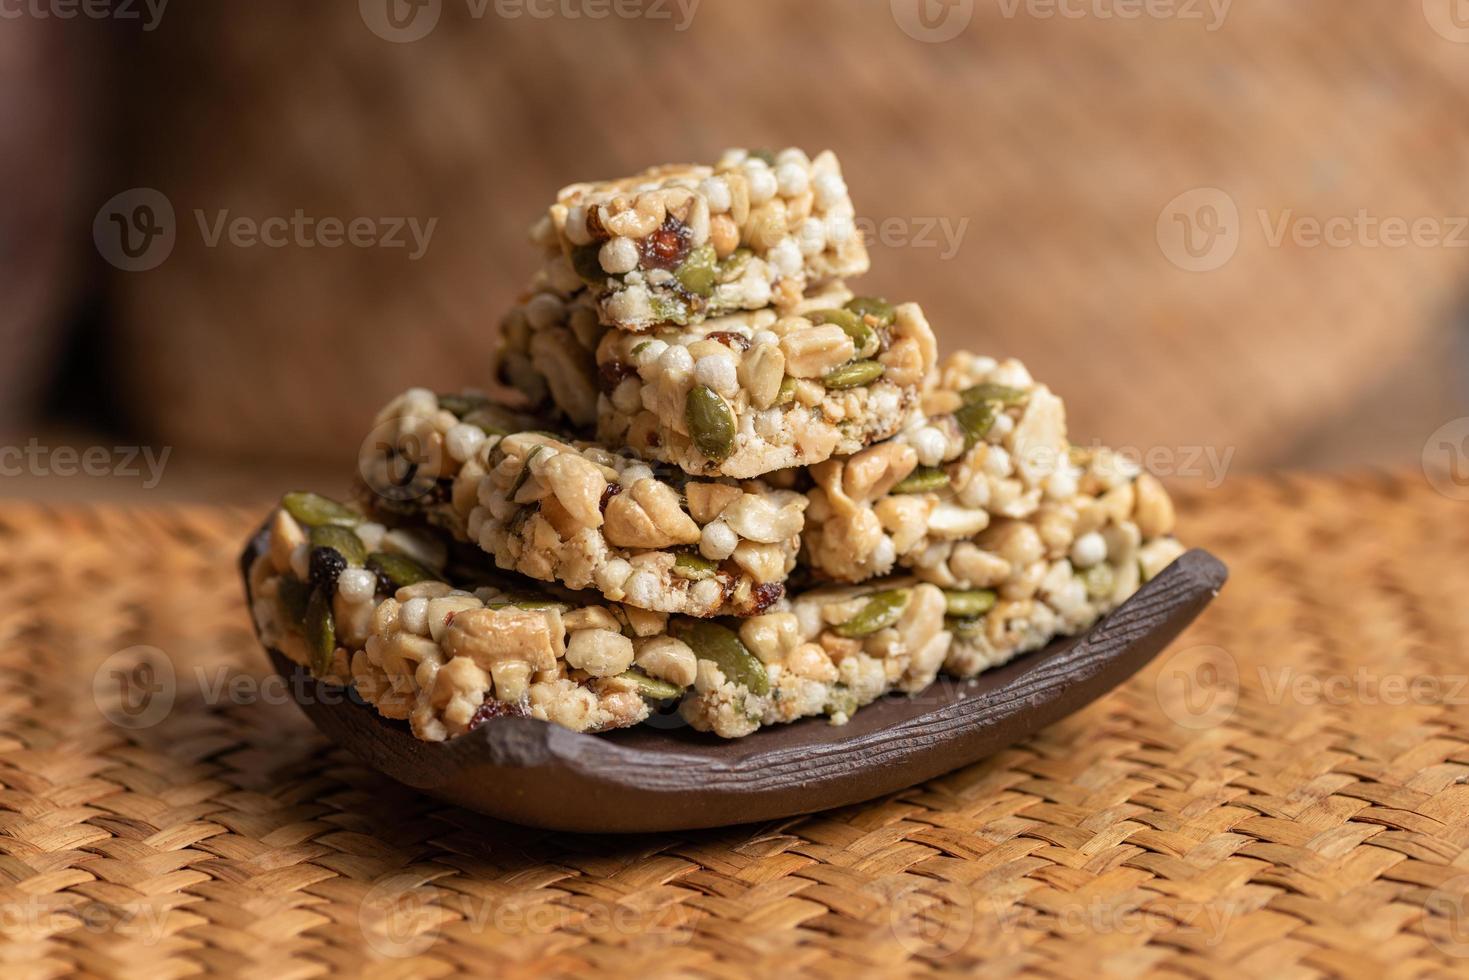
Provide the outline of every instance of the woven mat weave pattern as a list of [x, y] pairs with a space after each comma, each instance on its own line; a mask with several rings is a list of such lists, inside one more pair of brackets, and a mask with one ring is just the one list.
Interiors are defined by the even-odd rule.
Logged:
[[[1344, 483], [1312, 478], [1241, 480], [1183, 502], [1183, 536], [1225, 557], [1234, 575], [1222, 599], [1157, 663], [1116, 693], [1029, 741], [955, 774], [873, 803], [774, 824], [691, 834], [612, 838], [558, 836], [494, 823], [395, 786], [325, 743], [278, 690], [258, 685], [265, 663], [250, 634], [232, 562], [256, 512], [0, 506], [0, 973], [6, 977], [239, 975], [283, 980], [339, 972], [398, 977], [495, 972], [514, 976], [694, 974], [721, 976], [976, 973], [980, 975], [1424, 976], [1469, 969], [1469, 735], [1464, 678], [1466, 507], [1434, 494], [1419, 477], [1371, 476]], [[148, 656], [175, 675], [170, 711], [118, 716], [108, 680]]]

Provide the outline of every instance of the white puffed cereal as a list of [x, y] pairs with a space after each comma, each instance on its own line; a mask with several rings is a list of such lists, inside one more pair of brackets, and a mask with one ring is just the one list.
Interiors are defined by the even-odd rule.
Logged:
[[807, 170], [811, 169], [811, 160], [804, 150], [798, 147], [788, 147], [779, 151], [775, 158], [777, 165], [790, 164], [795, 164]]
[[764, 345], [777, 345], [779, 342], [779, 337], [772, 331], [762, 329], [755, 332], [751, 337], [752, 347], [758, 347]]
[[639, 571], [632, 574], [623, 586], [625, 594], [625, 601], [632, 605], [649, 608], [655, 604], [661, 590], [658, 576], [648, 571]]
[[872, 560], [875, 570], [881, 573], [891, 569], [896, 560], [896, 549], [891, 535], [883, 534], [872, 552]]
[[997, 366], [990, 374], [990, 379], [992, 383], [1023, 389], [1031, 387], [1034, 383], [1031, 375], [1021, 362], [1014, 360], [1009, 360]]
[[347, 603], [358, 604], [369, 601], [373, 598], [376, 590], [376, 575], [368, 569], [350, 568], [341, 572], [337, 581], [337, 591]]
[[775, 197], [778, 190], [778, 183], [775, 175], [761, 160], [759, 168], [750, 167], [747, 160], [747, 174], [750, 202], [752, 206], [757, 206], [766, 202]]
[[840, 245], [852, 240], [858, 234], [853, 217], [847, 214], [835, 214], [828, 217], [826, 238], [829, 243], [835, 245]]
[[732, 555], [739, 542], [738, 535], [722, 520], [715, 520], [704, 527], [701, 533], [700, 552], [704, 557], [713, 560], [724, 560]]
[[994, 477], [1007, 477], [1013, 472], [1013, 465], [1009, 454], [1002, 446], [991, 446], [985, 456], [983, 464], [984, 473]]
[[825, 250], [827, 243], [827, 223], [820, 218], [808, 217], [802, 222], [797, 234], [798, 243], [802, 254], [806, 256], [816, 256]]
[[459, 423], [452, 427], [445, 435], [445, 446], [450, 456], [458, 462], [462, 463], [472, 459], [485, 438], [485, 432], [478, 427], [467, 423]]
[[729, 353], [708, 353], [695, 362], [694, 379], [697, 384], [707, 386], [726, 398], [733, 398], [738, 392], [739, 386], [735, 361]]
[[848, 193], [848, 189], [842, 177], [835, 173], [821, 173], [815, 180], [812, 187], [815, 197], [815, 206], [821, 210], [829, 210], [845, 199]]
[[1107, 545], [1102, 535], [1095, 531], [1091, 531], [1077, 538], [1073, 543], [1070, 554], [1072, 564], [1079, 568], [1089, 568], [1105, 560], [1107, 553]]
[[524, 310], [527, 321], [531, 327], [537, 330], [547, 329], [560, 323], [565, 313], [565, 303], [561, 298], [551, 293], [538, 293], [525, 304]]
[[767, 260], [781, 278], [788, 278], [796, 276], [801, 272], [804, 264], [801, 249], [793, 238], [785, 237], [767, 253]]
[[595, 572], [596, 581], [599, 589], [609, 592], [620, 589], [632, 573], [631, 564], [625, 560], [620, 558], [613, 558], [600, 565]]
[[1015, 429], [1015, 421], [1011, 416], [1002, 413], [996, 416], [991, 426], [990, 431], [993, 435], [1002, 438], [1010, 434]]
[[638, 267], [640, 258], [637, 246], [630, 238], [614, 237], [602, 245], [598, 253], [600, 265], [606, 272], [616, 275], [624, 274], [632, 271]]
[[387, 529], [384, 525], [374, 522], [364, 522], [355, 528], [356, 533], [369, 553], [381, 550], [382, 541]]
[[423, 636], [427, 636], [429, 632], [427, 616], [429, 599], [420, 596], [409, 600], [401, 605], [399, 622], [402, 627], [412, 633]]
[[668, 348], [668, 344], [661, 340], [654, 339], [641, 342], [637, 345], [638, 351], [632, 355], [634, 360], [640, 367], [657, 363], [662, 355]]
[[701, 182], [699, 189], [702, 196], [706, 199], [711, 213], [717, 214], [729, 211], [732, 206], [732, 196], [728, 183], [725, 178], [716, 176], [708, 178]]
[[942, 462], [947, 448], [947, 441], [942, 432], [933, 426], [924, 426], [917, 430], [912, 437], [911, 443], [918, 456], [919, 464], [925, 466], [935, 466]]
[[660, 371], [668, 381], [677, 383], [687, 379], [694, 369], [693, 357], [686, 348], [681, 346], [670, 346], [660, 357], [658, 362]]
[[795, 197], [805, 193], [809, 186], [809, 176], [806, 168], [794, 162], [779, 164], [775, 173], [779, 193], [784, 197]]
[[702, 608], [711, 609], [716, 607], [723, 599], [723, 589], [721, 585], [716, 579], [711, 578], [696, 582], [690, 594], [693, 601]]
[[742, 148], [728, 148], [722, 154], [717, 163], [718, 168], [725, 169], [737, 167], [749, 158], [749, 150]]
[[1062, 466], [1047, 478], [1045, 489], [1046, 495], [1053, 500], [1068, 500], [1074, 497], [1078, 491], [1078, 469], [1068, 466]]
[[565, 222], [565, 234], [572, 243], [579, 246], [591, 243], [592, 237], [587, 227], [586, 208], [581, 205], [574, 205], [568, 209]]
[[652, 469], [644, 463], [636, 462], [625, 466], [619, 476], [619, 482], [625, 486], [631, 486], [644, 479], [651, 479], [653, 475]]

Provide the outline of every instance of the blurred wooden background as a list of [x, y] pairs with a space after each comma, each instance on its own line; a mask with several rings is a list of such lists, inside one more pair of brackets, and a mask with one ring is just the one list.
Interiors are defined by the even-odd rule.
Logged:
[[[1469, 209], [1469, 47], [1420, 3], [1346, 5], [1330, 0], [1177, 2], [1170, 17], [1120, 18], [1110, 0], [1069, 0], [1064, 18], [1049, 0], [962, 0], [946, 10], [963, 29], [942, 44], [923, 40], [914, 0], [702, 0], [659, 0], [670, 19], [500, 16], [523, 5], [441, 0], [433, 29], [421, 40], [393, 44], [370, 29], [374, 3], [255, 2], [170, 7], [154, 32], [127, 31], [110, 91], [120, 117], [117, 166], [94, 187], [86, 214], [117, 191], [140, 186], [161, 190], [177, 213], [174, 252], [150, 272], [107, 271], [105, 326], [118, 340], [108, 374], [147, 438], [174, 446], [179, 459], [304, 457], [347, 465], [375, 406], [409, 383], [443, 388], [482, 381], [497, 319], [535, 266], [524, 232], [561, 184], [673, 160], [708, 160], [726, 145], [833, 147], [842, 158], [859, 210], [879, 231], [866, 290], [924, 303], [945, 344], [1022, 357], [1068, 399], [1077, 438], [1184, 455], [1203, 446], [1242, 469], [1416, 459], [1429, 431], [1465, 411], [1461, 305], [1469, 278], [1469, 230], [1457, 228], [1457, 245], [1376, 247], [1355, 230], [1344, 248], [1270, 241], [1282, 217], [1433, 219], [1450, 238]], [[196, 215], [289, 216], [299, 209], [312, 216], [437, 218], [428, 254], [412, 262], [404, 249], [207, 246]], [[1216, 249], [1191, 258], [1171, 236], [1181, 228]], [[556, 0], [557, 8], [585, 12], [595, 0]]]

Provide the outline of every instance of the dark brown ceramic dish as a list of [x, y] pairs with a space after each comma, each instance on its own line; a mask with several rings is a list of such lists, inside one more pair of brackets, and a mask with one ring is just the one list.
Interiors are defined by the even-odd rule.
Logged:
[[[942, 678], [920, 696], [887, 698], [861, 709], [847, 725], [837, 727], [820, 718], [765, 728], [745, 738], [727, 741], [670, 723], [588, 736], [529, 718], [494, 719], [467, 735], [442, 743], [420, 742], [403, 723], [383, 719], [369, 706], [311, 678], [305, 670], [272, 649], [271, 660], [317, 728], [385, 775], [442, 799], [505, 820], [552, 829], [591, 832], [639, 832], [698, 828], [779, 818], [859, 802], [909, 786], [967, 764], [1019, 740], [1100, 697], [1154, 658], [1215, 596], [1228, 575], [1222, 562], [1197, 549], [1181, 557], [1108, 617], [1082, 636], [1057, 642], [966, 683]], [[263, 546], [258, 535], [242, 556], [246, 569]]]

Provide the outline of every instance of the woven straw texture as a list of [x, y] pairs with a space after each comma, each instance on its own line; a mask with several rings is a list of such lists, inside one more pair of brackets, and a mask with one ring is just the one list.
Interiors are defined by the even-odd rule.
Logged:
[[[1350, 483], [1301, 478], [1231, 481], [1223, 491], [1184, 500], [1183, 535], [1227, 557], [1235, 574], [1223, 597], [1157, 665], [1080, 714], [982, 763], [884, 800], [772, 825], [632, 838], [565, 837], [500, 825], [397, 788], [326, 744], [276, 690], [253, 696], [264, 662], [250, 635], [232, 560], [257, 513], [4, 505], [0, 519], [0, 971], [8, 980], [66, 975], [312, 977], [335, 971], [391, 977], [492, 973], [514, 976], [697, 974], [714, 976], [932, 974], [1122, 976], [1404, 977], [1466, 972], [1469, 938], [1469, 746], [1462, 638], [1469, 630], [1462, 557], [1469, 542], [1463, 508], [1408, 477], [1371, 476]], [[139, 656], [137, 643], [163, 650], [178, 682], [171, 710], [132, 731], [103, 720], [88, 682]]]
[[[1440, 34], [1421, 3], [1237, 0], [1219, 24], [1202, 0], [1116, 6], [1175, 9], [1193, 16], [1126, 19], [1086, 13], [1114, 7], [1110, 0], [1066, 0], [1067, 18], [1052, 0], [982, 0], [952, 5], [972, 20], [946, 43], [915, 41], [894, 12], [914, 11], [919, 0], [705, 0], [682, 32], [676, 20], [496, 16], [528, 4], [445, 0], [434, 31], [414, 43], [388, 43], [366, 27], [356, 5], [253, 0], [246, 13], [220, 5], [180, 5], [134, 45], [136, 60], [123, 76], [133, 183], [163, 190], [179, 215], [178, 245], [159, 269], [117, 278], [125, 381], [157, 439], [179, 447], [351, 457], [370, 411], [407, 384], [483, 383], [496, 321], [534, 268], [524, 232], [560, 185], [682, 159], [709, 159], [727, 145], [833, 147], [843, 159], [858, 211], [877, 233], [867, 290], [924, 303], [945, 345], [1022, 358], [1068, 400], [1076, 418], [1104, 420], [1085, 435], [1113, 445], [1238, 447], [1237, 467], [1274, 467], [1320, 439], [1365, 390], [1382, 391], [1367, 416], [1399, 417], [1403, 400], [1448, 368], [1433, 346], [1461, 297], [1468, 253], [1461, 247], [1376, 247], [1349, 229], [1346, 248], [1272, 241], [1278, 227], [1302, 219], [1427, 219], [1452, 237], [1451, 216], [1468, 215], [1469, 48]], [[406, 249], [208, 246], [198, 219], [290, 217], [298, 208], [311, 217], [437, 217], [429, 251], [415, 263]], [[1202, 245], [1215, 196], [1175, 214], [1169, 202], [1196, 188], [1218, 188], [1238, 210], [1232, 258], [1223, 244], [1207, 271], [1185, 271], [1159, 243], [1192, 215]], [[1344, 425], [1359, 458], [1375, 449], [1359, 425]], [[579, 9], [584, 0], [536, 0], [538, 9]], [[1397, 458], [1412, 459], [1439, 414]]]

